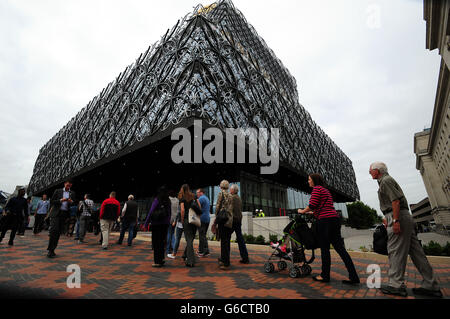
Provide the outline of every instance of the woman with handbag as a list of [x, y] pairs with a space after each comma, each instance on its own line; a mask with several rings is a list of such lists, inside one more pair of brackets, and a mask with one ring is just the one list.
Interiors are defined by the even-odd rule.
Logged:
[[[186, 267], [194, 267], [195, 263], [195, 257], [193, 243], [197, 229], [196, 221], [200, 222], [200, 218], [195, 218], [195, 212], [191, 208], [194, 203], [195, 197], [187, 184], [183, 184], [178, 195], [178, 198], [180, 202], [181, 220], [183, 224], [183, 228], [185, 236], [186, 243], [186, 247], [182, 257], [185, 261]], [[197, 204], [200, 209], [202, 207], [197, 199]]]
[[360, 281], [351, 258], [345, 248], [343, 240], [341, 236], [341, 224], [339, 216], [334, 207], [332, 196], [328, 189], [324, 188], [325, 182], [320, 174], [309, 174], [308, 181], [309, 186], [313, 188], [309, 204], [305, 209], [299, 209], [298, 213], [303, 214], [307, 213], [312, 214], [318, 219], [318, 233], [321, 252], [322, 264], [322, 271], [320, 275], [313, 276], [314, 281], [326, 282], [330, 282], [330, 266], [331, 262], [330, 251], [330, 245], [331, 243], [343, 261], [349, 273], [349, 280], [341, 281], [346, 284], [359, 284]]
[[152, 267], [162, 267], [165, 263], [164, 259], [165, 253], [165, 240], [167, 237], [168, 228], [170, 223], [171, 211], [171, 202], [170, 202], [167, 190], [163, 185], [158, 191], [158, 195], [154, 200], [151, 207], [150, 211], [146, 219], [145, 224], [145, 228], [147, 229], [150, 221], [152, 226], [152, 245], [154, 253], [154, 264], [152, 264]]
[[228, 191], [229, 187], [229, 181], [223, 180], [219, 185], [221, 190], [218, 195], [218, 199], [216, 205], [216, 216], [213, 227], [216, 229], [217, 234], [220, 239], [221, 247], [221, 256], [218, 261], [221, 270], [228, 270], [230, 267], [230, 244], [232, 231], [233, 220], [232, 211], [232, 201], [231, 196]]

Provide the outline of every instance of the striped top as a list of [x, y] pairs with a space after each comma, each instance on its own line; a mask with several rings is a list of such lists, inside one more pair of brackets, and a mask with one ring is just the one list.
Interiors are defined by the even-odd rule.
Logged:
[[339, 216], [334, 207], [333, 200], [331, 194], [328, 189], [318, 185], [313, 188], [310, 199], [309, 204], [310, 209], [314, 211], [314, 216], [320, 220], [321, 219], [327, 218], [340, 217]]

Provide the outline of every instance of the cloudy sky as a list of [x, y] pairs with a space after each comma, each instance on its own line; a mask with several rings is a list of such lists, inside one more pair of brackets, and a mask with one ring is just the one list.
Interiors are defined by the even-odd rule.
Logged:
[[[423, 1], [406, 0], [402, 1], [309, 1], [287, 0], [280, 2], [265, 0], [234, 0], [235, 4], [297, 80], [300, 103], [310, 112], [312, 117], [349, 157], [353, 163], [362, 200], [378, 210], [377, 183], [369, 178], [368, 169], [370, 162], [380, 160], [386, 162], [392, 175], [401, 185], [410, 203], [415, 203], [427, 196], [420, 174], [415, 168], [415, 156], [413, 152], [413, 134], [430, 126], [436, 91], [440, 60], [436, 50], [431, 52], [425, 49], [426, 25], [423, 19]], [[102, 0], [0, 0], [0, 190], [11, 192], [17, 184], [28, 184], [40, 148], [82, 108], [122, 71], [181, 18], [198, 4], [197, 0], [169, 0], [159, 1], [137, 0], [122, 1]]]

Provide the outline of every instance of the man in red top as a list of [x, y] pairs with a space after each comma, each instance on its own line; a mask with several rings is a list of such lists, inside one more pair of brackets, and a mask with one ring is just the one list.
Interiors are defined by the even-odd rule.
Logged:
[[113, 223], [117, 220], [120, 215], [120, 203], [116, 199], [116, 192], [111, 192], [109, 199], [104, 200], [101, 206], [99, 218], [100, 218], [100, 223], [103, 241], [102, 242], [102, 248], [105, 249], [108, 247], [109, 233], [112, 227]]

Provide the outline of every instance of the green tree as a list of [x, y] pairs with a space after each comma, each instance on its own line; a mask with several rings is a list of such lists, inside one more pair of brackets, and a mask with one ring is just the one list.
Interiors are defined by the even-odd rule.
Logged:
[[375, 224], [382, 222], [382, 217], [378, 216], [376, 210], [366, 205], [360, 201], [355, 202], [347, 205], [348, 215], [348, 220], [347, 222], [350, 227], [360, 229], [366, 229], [371, 227]]

